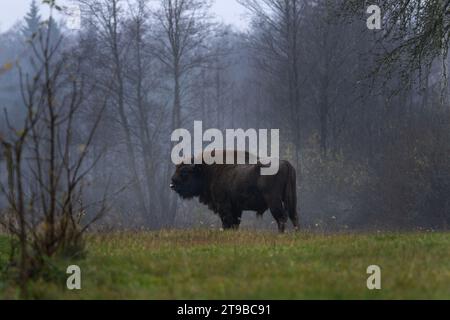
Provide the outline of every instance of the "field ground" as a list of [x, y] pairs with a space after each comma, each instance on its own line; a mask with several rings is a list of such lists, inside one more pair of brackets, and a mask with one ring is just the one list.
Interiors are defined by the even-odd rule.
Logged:
[[[60, 272], [60, 280], [51, 282], [36, 281], [31, 284], [30, 290], [32, 298], [47, 299], [450, 299], [450, 234], [438, 233], [367, 235], [337, 235], [293, 234], [279, 235], [274, 233], [249, 231], [229, 232], [198, 230], [194, 231], [171, 231], [155, 233], [128, 233], [88, 236], [88, 257], [79, 261], [59, 261], [53, 272]], [[65, 289], [66, 274], [65, 269], [68, 264], [78, 264], [82, 271], [82, 291], [73, 292]], [[369, 265], [379, 265], [382, 269], [382, 291], [369, 291], [366, 286], [367, 277], [366, 270]], [[17, 291], [4, 276], [0, 281], [0, 298], [17, 298]], [[4, 265], [7, 257], [8, 246], [6, 238], [0, 238], [0, 263]]]

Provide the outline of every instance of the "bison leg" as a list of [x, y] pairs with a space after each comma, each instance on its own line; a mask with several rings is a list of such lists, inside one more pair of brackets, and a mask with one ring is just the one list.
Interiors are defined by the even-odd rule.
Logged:
[[238, 230], [240, 225], [241, 221], [242, 212], [236, 211], [232, 212], [230, 212], [223, 214], [220, 215], [222, 221], [222, 225], [224, 230], [229, 230], [231, 229]]
[[295, 215], [291, 216], [290, 217], [291, 220], [293, 224], [295, 231], [299, 232], [298, 231], [300, 230], [299, 225], [299, 220], [297, 215], [295, 211]]
[[272, 214], [278, 225], [278, 228], [280, 233], [284, 233], [285, 231], [286, 224], [288, 220], [288, 216], [286, 211], [283, 206], [283, 204], [281, 200], [270, 200], [272, 201], [268, 201], [270, 210]]
[[283, 217], [273, 214], [274, 217], [277, 222], [278, 226], [278, 229], [280, 233], [285, 233], [285, 231], [287, 219], [284, 219]]

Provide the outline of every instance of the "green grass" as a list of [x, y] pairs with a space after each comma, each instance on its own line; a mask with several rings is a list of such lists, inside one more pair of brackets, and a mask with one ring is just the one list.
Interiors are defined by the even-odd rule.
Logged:
[[[128, 233], [90, 236], [88, 240], [88, 256], [82, 261], [58, 261], [60, 280], [48, 283], [41, 280], [31, 283], [30, 290], [32, 298], [61, 299], [450, 299], [450, 235], [442, 233], [369, 235], [331, 235], [295, 234], [280, 235], [266, 232], [227, 232], [199, 230], [193, 231], [174, 231], [154, 233]], [[70, 264], [78, 264], [82, 270], [82, 290], [77, 292], [65, 290], [65, 267]], [[367, 277], [366, 268], [374, 264], [382, 267], [382, 291], [369, 291], [366, 286]], [[3, 281], [0, 285], [0, 298], [17, 298], [17, 290]], [[0, 239], [0, 262], [6, 261], [7, 240]]]

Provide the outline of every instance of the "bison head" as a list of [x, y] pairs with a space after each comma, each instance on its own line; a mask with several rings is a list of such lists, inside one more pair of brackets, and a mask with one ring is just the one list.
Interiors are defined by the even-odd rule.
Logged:
[[180, 195], [183, 199], [190, 199], [200, 195], [203, 185], [203, 181], [201, 173], [201, 166], [199, 165], [180, 164], [176, 168], [176, 170], [171, 180], [172, 182], [170, 188]]

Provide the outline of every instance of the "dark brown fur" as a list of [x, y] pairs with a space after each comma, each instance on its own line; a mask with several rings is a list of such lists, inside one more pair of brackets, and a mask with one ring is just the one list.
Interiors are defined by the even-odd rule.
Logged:
[[297, 231], [299, 227], [297, 211], [296, 180], [295, 170], [288, 161], [280, 161], [279, 172], [273, 176], [264, 176], [260, 175], [262, 164], [252, 165], [230, 165], [182, 164], [177, 166], [176, 171], [172, 178], [171, 188], [179, 194], [183, 199], [190, 199], [198, 197], [200, 202], [206, 205], [220, 216], [224, 229], [238, 229], [240, 224], [243, 211], [256, 211], [258, 215], [263, 215], [269, 208], [276, 221], [280, 232], [284, 232], [289, 217]]

